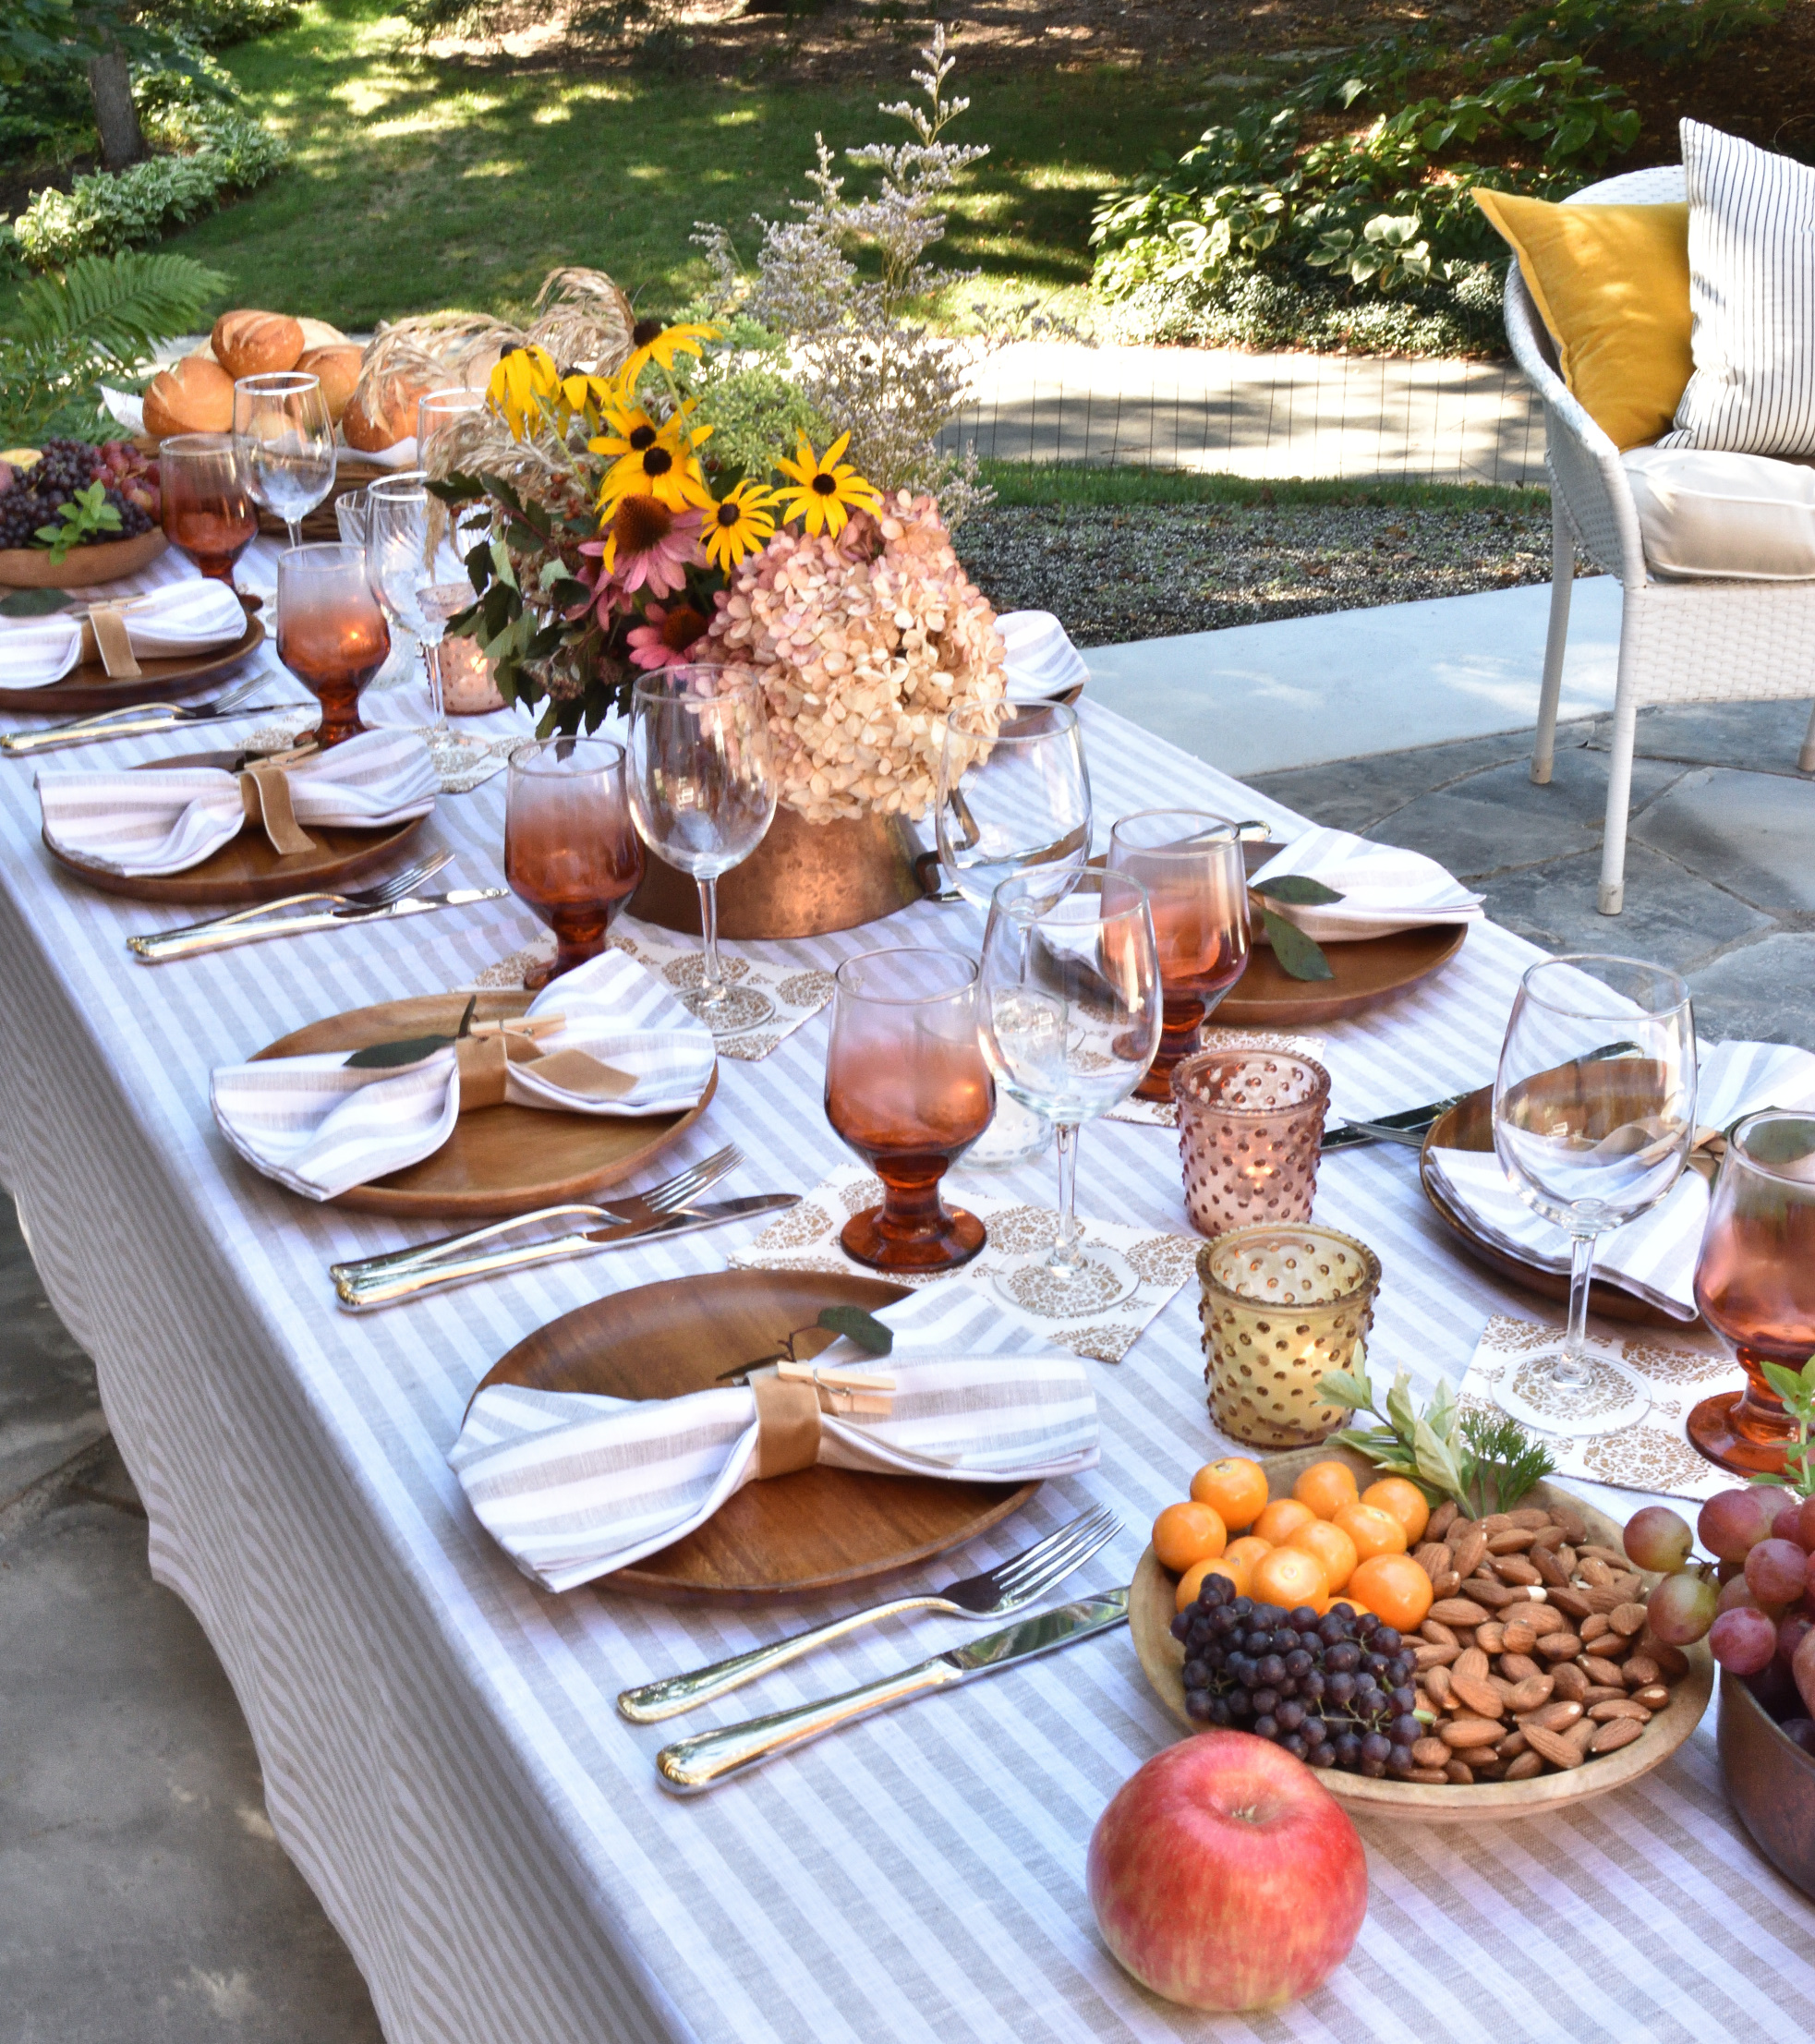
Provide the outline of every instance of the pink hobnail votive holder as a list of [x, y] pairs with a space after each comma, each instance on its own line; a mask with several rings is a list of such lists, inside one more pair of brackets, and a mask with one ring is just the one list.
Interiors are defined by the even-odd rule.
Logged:
[[1186, 1206], [1194, 1229], [1210, 1238], [1256, 1224], [1305, 1221], [1311, 1216], [1331, 1080], [1325, 1069], [1309, 1058], [1281, 1051], [1220, 1049], [1197, 1053], [1176, 1066], [1170, 1082], [1177, 1112]]

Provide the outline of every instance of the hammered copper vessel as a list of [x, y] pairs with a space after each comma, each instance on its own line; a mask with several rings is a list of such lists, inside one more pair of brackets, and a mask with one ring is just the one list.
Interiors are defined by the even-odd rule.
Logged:
[[1726, 1792], [1757, 1847], [1792, 1884], [1815, 1898], [1815, 1759], [1802, 1751], [1776, 1724], [1743, 1681], [1725, 1672], [1721, 1673], [1717, 1743]]

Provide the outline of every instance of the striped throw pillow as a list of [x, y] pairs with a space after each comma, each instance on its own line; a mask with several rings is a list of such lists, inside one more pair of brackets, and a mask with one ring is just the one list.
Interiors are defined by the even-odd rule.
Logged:
[[1686, 118], [1680, 125], [1689, 209], [1688, 242], [1695, 368], [1662, 447], [1710, 449], [1773, 455], [1815, 454], [1815, 170]]

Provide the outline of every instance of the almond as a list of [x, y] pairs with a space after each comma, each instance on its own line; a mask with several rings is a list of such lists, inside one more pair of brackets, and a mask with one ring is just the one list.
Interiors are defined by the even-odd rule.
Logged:
[[1525, 1601], [1527, 1594], [1527, 1587], [1504, 1584], [1496, 1580], [1477, 1575], [1466, 1579], [1462, 1587], [1464, 1595], [1497, 1613], [1502, 1612], [1507, 1605]]
[[1593, 1722], [1584, 1717], [1560, 1735], [1586, 1758], [1597, 1728]]
[[1503, 1651], [1505, 1628], [1498, 1621], [1489, 1621], [1477, 1627], [1475, 1633], [1474, 1645], [1486, 1655], [1497, 1654]]
[[1623, 1698], [1598, 1701], [1589, 1707], [1586, 1713], [1591, 1719], [1603, 1723], [1620, 1718], [1631, 1718], [1641, 1723], [1649, 1722], [1652, 1714], [1650, 1710], [1631, 1699]]
[[1504, 1727], [1495, 1720], [1464, 1715], [1446, 1722], [1438, 1728], [1438, 1736], [1451, 1750], [1466, 1750], [1495, 1744], [1504, 1734]]
[[1586, 1708], [1603, 1701], [1615, 1699], [1624, 1700], [1624, 1692], [1610, 1686], [1591, 1684], [1585, 1688], [1581, 1700]]
[[1623, 1662], [1634, 1650], [1634, 1639], [1609, 1630], [1593, 1642], [1593, 1651], [1601, 1657], [1611, 1662]]
[[1572, 1587], [1552, 1586], [1547, 1602], [1569, 1617], [1579, 1621], [1587, 1617], [1594, 1608], [1589, 1602], [1585, 1591]]
[[1622, 1666], [1622, 1675], [1625, 1684], [1631, 1688], [1640, 1687], [1658, 1682], [1661, 1673], [1658, 1663], [1646, 1652], [1636, 1652], [1627, 1656]]
[[1466, 1598], [1454, 1597], [1439, 1600], [1434, 1603], [1428, 1615], [1447, 1626], [1453, 1627], [1472, 1627], [1486, 1621], [1490, 1615], [1484, 1607]]
[[1570, 1503], [1559, 1500], [1550, 1506], [1550, 1516], [1554, 1523], [1563, 1528], [1567, 1541], [1578, 1545], [1587, 1540], [1587, 1526], [1579, 1510]]
[[1474, 1772], [1467, 1763], [1458, 1760], [1453, 1760], [1447, 1763], [1445, 1772], [1445, 1779], [1455, 1785], [1471, 1785], [1476, 1778]]
[[1488, 1783], [1503, 1778], [1505, 1764], [1495, 1757], [1490, 1757], [1484, 1760], [1479, 1755], [1471, 1755], [1469, 1763], [1474, 1783]]
[[1505, 1711], [1505, 1702], [1496, 1689], [1483, 1677], [1459, 1673], [1459, 1663], [1457, 1670], [1452, 1670], [1451, 1690], [1456, 1701], [1480, 1717], [1499, 1718]]
[[1620, 1586], [1588, 1586], [1578, 1592], [1586, 1603], [1588, 1612], [1610, 1613], [1629, 1600], [1627, 1592]]
[[1534, 1724], [1526, 1727], [1526, 1735], [1531, 1749], [1555, 1767], [1571, 1771], [1583, 1763], [1584, 1755], [1571, 1740]]
[[1452, 1686], [1457, 1678], [1479, 1679], [1485, 1676], [1489, 1668], [1488, 1655], [1478, 1647], [1472, 1646], [1462, 1653], [1451, 1668]]
[[1605, 1614], [1593, 1613], [1583, 1619], [1579, 1628], [1584, 1646], [1591, 1643], [1611, 1628], [1611, 1620]]
[[1442, 1708], [1447, 1708], [1450, 1695], [1450, 1675], [1447, 1666], [1440, 1664], [1430, 1669], [1425, 1675], [1425, 1685], [1434, 1700]]
[[1581, 1703], [1590, 1686], [1586, 1675], [1571, 1661], [1565, 1661], [1557, 1664], [1552, 1672], [1555, 1694], [1558, 1698]]
[[1567, 1575], [1554, 1551], [1535, 1546], [1531, 1553], [1532, 1563], [1543, 1581], [1553, 1587], [1562, 1587], [1567, 1584]]
[[1531, 1551], [1534, 1555], [1540, 1552], [1553, 1550], [1560, 1544], [1564, 1538], [1563, 1528], [1554, 1523], [1547, 1523], [1544, 1527], [1535, 1532]]
[[1677, 1680], [1688, 1673], [1689, 1664], [1687, 1656], [1678, 1649], [1646, 1635], [1640, 1640], [1640, 1651], [1655, 1663], [1661, 1678], [1666, 1682]]
[[1580, 1704], [1566, 1701], [1554, 1701], [1533, 1711], [1523, 1714], [1519, 1721], [1520, 1728], [1530, 1731], [1534, 1724], [1547, 1732], [1559, 1733], [1581, 1719], [1583, 1712]]
[[1609, 1615], [1610, 1624], [1615, 1631], [1628, 1639], [1636, 1638], [1643, 1629], [1647, 1615], [1645, 1604], [1640, 1601], [1619, 1605]]
[[1536, 1566], [1522, 1554], [1507, 1554], [1498, 1558], [1495, 1564], [1496, 1571], [1503, 1581], [1514, 1585], [1535, 1585], [1543, 1579]]
[[1528, 1655], [1516, 1653], [1503, 1652], [1499, 1658], [1498, 1672], [1515, 1686], [1534, 1677], [1548, 1680], [1539, 1663]]
[[1490, 1537], [1498, 1532], [1508, 1529], [1514, 1523], [1510, 1515], [1505, 1512], [1496, 1512], [1488, 1515], [1478, 1522], [1483, 1533]]
[[1592, 1685], [1606, 1687], [1617, 1693], [1623, 1693], [1624, 1686], [1621, 1671], [1618, 1664], [1593, 1654], [1583, 1654], [1581, 1663]]
[[1577, 1564], [1576, 1551], [1567, 1541], [1560, 1544], [1553, 1551], [1567, 1575], [1572, 1577]]
[[1520, 1728], [1511, 1731], [1499, 1742], [1494, 1750], [1497, 1758], [1503, 1760], [1511, 1760], [1530, 1748], [1524, 1730]]
[[1533, 1602], [1520, 1607], [1509, 1622], [1530, 1627], [1539, 1638], [1553, 1632], [1570, 1630], [1569, 1621], [1562, 1612], [1553, 1608], [1548, 1602]]
[[1521, 1615], [1506, 1621], [1503, 1627], [1502, 1647], [1503, 1653], [1523, 1656], [1531, 1653], [1538, 1636], [1536, 1629]]
[[1510, 1524], [1515, 1528], [1539, 1531], [1553, 1525], [1553, 1514], [1543, 1506], [1529, 1506], [1516, 1510], [1507, 1515]]
[[1629, 1561], [1623, 1552], [1599, 1542], [1577, 1542], [1579, 1556], [1598, 1561], [1618, 1572], [1625, 1572], [1630, 1567]]
[[1597, 1755], [1614, 1752], [1632, 1743], [1643, 1735], [1644, 1726], [1636, 1720], [1626, 1718], [1617, 1718], [1603, 1723], [1592, 1736], [1591, 1750]]
[[1429, 1785], [1444, 1785], [1448, 1784], [1450, 1778], [1442, 1767], [1415, 1767], [1405, 1772], [1403, 1778], [1408, 1781]]
[[1412, 1556], [1434, 1584], [1445, 1574], [1450, 1571], [1453, 1566], [1451, 1550], [1443, 1542], [1426, 1542], [1416, 1549]]
[[1539, 1673], [1516, 1685], [1512, 1696], [1507, 1699], [1508, 1706], [1519, 1715], [1543, 1708], [1551, 1699], [1555, 1690], [1554, 1677]]
[[1419, 1628], [1420, 1637], [1432, 1643], [1443, 1645], [1458, 1645], [1456, 1635], [1448, 1627], [1427, 1617]]
[[1452, 1566], [1432, 1580], [1434, 1594], [1438, 1600], [1453, 1597], [1460, 1588], [1461, 1577]]
[[1445, 1500], [1433, 1513], [1425, 1529], [1427, 1540], [1441, 1542], [1459, 1514], [1459, 1506], [1452, 1500]]
[[1508, 1762], [1503, 1779], [1508, 1781], [1531, 1779], [1542, 1772], [1543, 1764], [1542, 1757], [1532, 1749], [1519, 1754]]
[[1454, 1528], [1448, 1543], [1452, 1551], [1452, 1565], [1463, 1578], [1469, 1578], [1478, 1566], [1486, 1551], [1486, 1536], [1478, 1525], [1471, 1525], [1458, 1534]]
[[1491, 1535], [1487, 1542], [1487, 1552], [1496, 1557], [1525, 1553], [1533, 1543], [1537, 1534], [1531, 1529], [1514, 1528]]
[[1446, 1764], [1449, 1757], [1449, 1749], [1438, 1737], [1428, 1736], [1416, 1740], [1410, 1748], [1414, 1765], [1424, 1768], [1441, 1767]]
[[1642, 1687], [1631, 1692], [1629, 1701], [1652, 1711], [1663, 1710], [1670, 1700], [1670, 1691], [1662, 1683]]
[[1581, 1651], [1581, 1642], [1577, 1635], [1567, 1632], [1547, 1634], [1537, 1641], [1537, 1650], [1540, 1657], [1552, 1663], [1573, 1661]]
[[1443, 1646], [1426, 1642], [1412, 1650], [1415, 1673], [1427, 1674], [1454, 1662], [1462, 1651], [1458, 1646]]

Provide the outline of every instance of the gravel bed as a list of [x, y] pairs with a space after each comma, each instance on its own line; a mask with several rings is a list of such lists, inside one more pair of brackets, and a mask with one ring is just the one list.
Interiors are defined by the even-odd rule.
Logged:
[[998, 610], [1042, 609], [1056, 612], [1078, 645], [1094, 646], [1547, 581], [1552, 569], [1548, 502], [1540, 499], [1531, 511], [1463, 507], [1433, 509], [1359, 504], [1071, 506], [995, 506], [967, 521], [955, 537], [958, 550], [977, 586]]

